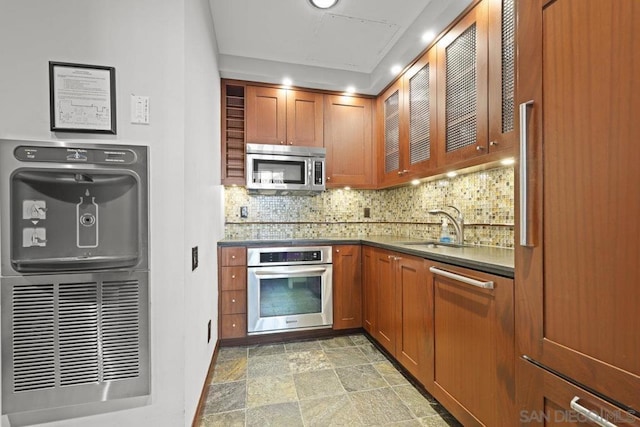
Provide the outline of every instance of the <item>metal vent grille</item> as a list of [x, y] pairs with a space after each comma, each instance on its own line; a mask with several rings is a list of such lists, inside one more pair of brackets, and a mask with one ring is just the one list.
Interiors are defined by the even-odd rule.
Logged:
[[12, 297], [13, 323], [12, 333], [13, 345], [13, 371], [14, 377], [13, 392], [21, 392], [55, 387], [56, 377], [56, 366], [54, 346], [55, 342], [54, 317], [54, 288], [53, 284], [23, 286], [14, 290]]
[[98, 283], [81, 283], [79, 284], [59, 284], [58, 302], [60, 381], [60, 385], [65, 386], [99, 382], [98, 323]]
[[446, 151], [450, 152], [476, 143], [477, 127], [477, 94], [476, 27], [474, 23], [446, 48]]
[[385, 126], [385, 173], [399, 169], [399, 92], [397, 91], [385, 100], [384, 106]]
[[139, 336], [140, 332], [139, 317], [139, 300], [140, 296], [137, 282], [104, 282], [102, 289], [102, 342], [103, 364], [103, 380], [110, 380], [130, 378], [139, 376], [140, 364]]
[[515, 79], [515, 4], [514, 0], [503, 0], [502, 5], [502, 133], [514, 130], [515, 110], [514, 111]]
[[428, 63], [410, 79], [409, 95], [410, 109], [410, 134], [409, 138], [410, 148], [410, 163], [411, 165], [430, 159], [430, 88], [429, 86], [430, 68]]

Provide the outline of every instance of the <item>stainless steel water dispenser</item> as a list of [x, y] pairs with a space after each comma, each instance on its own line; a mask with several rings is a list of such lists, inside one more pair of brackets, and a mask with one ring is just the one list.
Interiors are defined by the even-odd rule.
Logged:
[[141, 146], [0, 140], [0, 235], [2, 367], [2, 413], [8, 414], [55, 408], [114, 399], [148, 395], [150, 390], [149, 365], [148, 279], [148, 182], [147, 147]]

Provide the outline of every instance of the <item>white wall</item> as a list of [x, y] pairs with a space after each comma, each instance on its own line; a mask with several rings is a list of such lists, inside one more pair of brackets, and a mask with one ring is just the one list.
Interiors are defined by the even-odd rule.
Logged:
[[[216, 281], [215, 240], [223, 231], [215, 218], [221, 218], [220, 207], [216, 204], [215, 181], [219, 175], [219, 83], [214, 52], [206, 50], [215, 45], [209, 17], [197, 15], [205, 12], [205, 0], [158, 1], [154, 0], [0, 0], [0, 138], [84, 141], [150, 145], [150, 241], [150, 307], [152, 382], [151, 399], [135, 407], [88, 417], [81, 407], [77, 411], [79, 418], [46, 424], [50, 426], [177, 426], [190, 424], [199, 393], [216, 337], [206, 345], [206, 319], [217, 317], [215, 298]], [[48, 67], [49, 60], [112, 66], [116, 68], [118, 134], [114, 136], [83, 134], [53, 134], [49, 130]], [[151, 98], [151, 125], [129, 124], [129, 96], [133, 93]], [[192, 275], [187, 248], [200, 245], [200, 268]], [[7, 417], [3, 417], [2, 426], [10, 425]], [[199, 18], [193, 25], [187, 20]]]
[[[198, 246], [199, 266], [193, 273], [189, 270], [185, 276], [185, 376], [185, 420], [188, 425], [193, 418], [217, 338], [217, 240], [224, 238], [223, 191], [220, 181], [220, 81], [215, 53], [217, 49], [208, 0], [185, 1], [185, 19], [187, 23], [185, 30], [185, 139], [186, 143], [185, 160], [185, 202], [184, 206], [185, 228], [184, 250], [186, 263], [190, 266], [191, 247]], [[207, 344], [207, 323], [210, 319], [212, 323], [211, 341]]]

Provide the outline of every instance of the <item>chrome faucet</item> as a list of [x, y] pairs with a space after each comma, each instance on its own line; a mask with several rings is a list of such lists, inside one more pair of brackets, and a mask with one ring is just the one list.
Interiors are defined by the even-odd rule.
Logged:
[[448, 212], [444, 210], [440, 209], [429, 210], [428, 213], [433, 215], [440, 214], [444, 215], [449, 218], [452, 222], [456, 232], [456, 243], [460, 245], [464, 245], [464, 219], [462, 214], [460, 210], [453, 206], [449, 205], [448, 207], [454, 209], [457, 213], [457, 218], [452, 215]]

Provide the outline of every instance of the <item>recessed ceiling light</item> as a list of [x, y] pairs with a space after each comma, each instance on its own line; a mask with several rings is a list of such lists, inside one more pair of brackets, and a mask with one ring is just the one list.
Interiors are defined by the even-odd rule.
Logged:
[[446, 175], [447, 177], [452, 178], [457, 176], [457, 172], [453, 171], [446, 173]]
[[313, 6], [318, 8], [321, 9], [327, 9], [332, 7], [336, 5], [338, 1], [339, 0], [310, 0], [310, 2]]
[[356, 88], [353, 86], [349, 86], [346, 88], [346, 92], [350, 94], [352, 94], [356, 92]]
[[506, 166], [507, 165], [513, 165], [515, 163], [515, 159], [513, 158], [509, 158], [501, 160], [501, 164]]
[[402, 70], [402, 66], [398, 65], [393, 65], [391, 69], [391, 73], [395, 75], [401, 72]]
[[285, 86], [291, 86], [292, 84], [292, 80], [289, 78], [285, 78], [282, 80], [282, 84]]
[[426, 31], [422, 36], [422, 40], [424, 43], [428, 43], [432, 41], [435, 37], [435, 32], [433, 31]]

